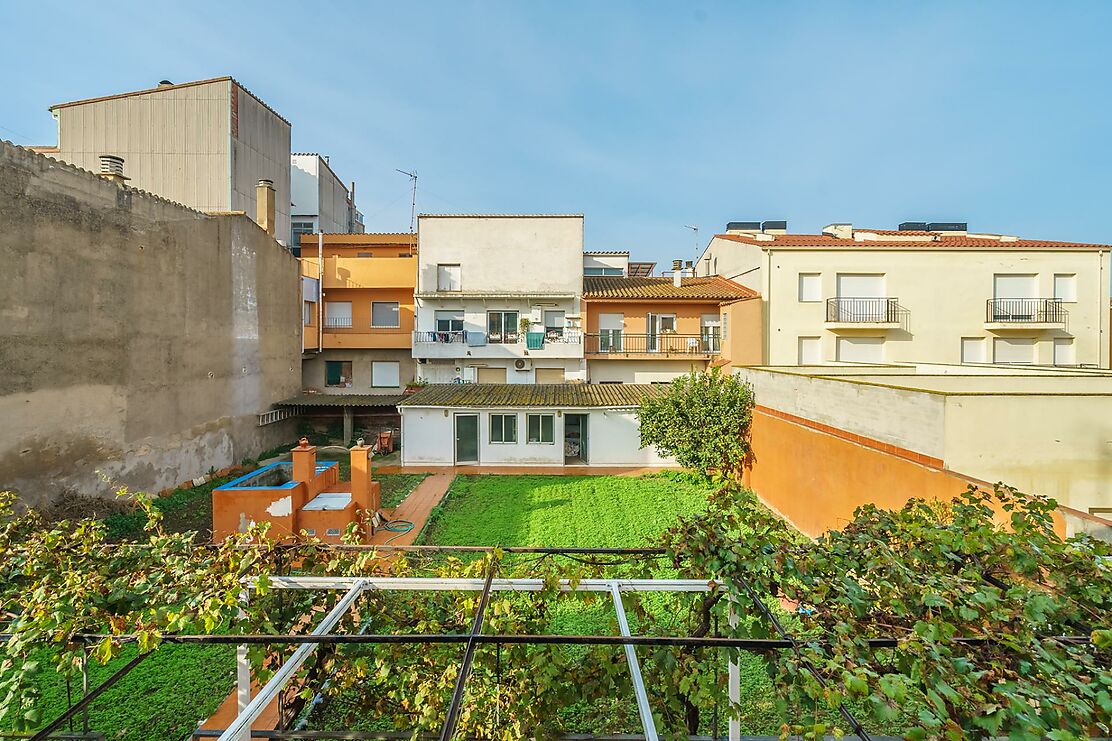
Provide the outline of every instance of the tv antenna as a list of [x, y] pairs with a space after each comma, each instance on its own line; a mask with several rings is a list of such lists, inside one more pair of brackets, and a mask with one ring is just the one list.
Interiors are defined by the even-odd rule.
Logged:
[[415, 209], [417, 186], [417, 180], [418, 176], [416, 171], [410, 172], [398, 169], [396, 171], [410, 178], [412, 190], [411, 207], [410, 234], [414, 233], [415, 225]]
[[695, 250], [694, 255], [697, 261], [699, 254], [699, 249], [700, 245], [699, 240], [699, 225], [683, 225], [688, 229], [692, 230], [694, 234]]

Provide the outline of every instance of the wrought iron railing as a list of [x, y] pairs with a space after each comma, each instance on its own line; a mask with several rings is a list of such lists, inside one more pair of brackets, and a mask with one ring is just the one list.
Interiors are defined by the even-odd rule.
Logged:
[[466, 342], [465, 332], [460, 330], [455, 330], [451, 331], [414, 331], [414, 343], [462, 343]]
[[1061, 299], [1053, 298], [996, 298], [986, 300], [986, 322], [1001, 323], [1065, 323], [1068, 313], [1062, 305]]
[[699, 335], [667, 333], [651, 334], [630, 334], [615, 330], [585, 335], [584, 353], [607, 354], [717, 354], [720, 349], [720, 335], [716, 333], [706, 333]]
[[899, 308], [898, 299], [894, 297], [837, 297], [827, 299], [827, 322], [848, 323], [894, 323], [899, 322]]
[[[414, 331], [413, 336], [414, 343], [460, 343], [472, 345], [495, 344], [525, 344], [527, 339], [527, 333], [516, 332], [508, 333], [486, 333], [469, 330], [457, 330], [453, 331]], [[567, 329], [560, 331], [547, 331], [544, 335], [543, 344], [579, 344], [583, 342], [584, 335], [581, 331]]]

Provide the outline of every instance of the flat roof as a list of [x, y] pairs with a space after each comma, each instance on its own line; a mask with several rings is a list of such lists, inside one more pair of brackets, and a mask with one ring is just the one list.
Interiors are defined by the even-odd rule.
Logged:
[[537, 408], [607, 408], [636, 407], [646, 398], [664, 396], [667, 387], [650, 384], [439, 384], [429, 386], [399, 403], [398, 407]]

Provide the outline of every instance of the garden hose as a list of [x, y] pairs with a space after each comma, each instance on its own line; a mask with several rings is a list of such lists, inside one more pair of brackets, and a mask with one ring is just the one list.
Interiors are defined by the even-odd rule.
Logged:
[[386, 540], [384, 545], [391, 543], [394, 540], [411, 531], [414, 527], [414, 522], [406, 520], [393, 520], [385, 523], [381, 528], [389, 532], [393, 532], [397, 534]]

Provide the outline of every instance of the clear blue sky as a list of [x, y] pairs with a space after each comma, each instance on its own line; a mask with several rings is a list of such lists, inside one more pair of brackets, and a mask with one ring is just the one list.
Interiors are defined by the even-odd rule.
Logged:
[[584, 212], [588, 249], [629, 249], [642, 258], [662, 261], [694, 253], [694, 237], [684, 224], [700, 225], [702, 243], [729, 220], [788, 219], [792, 231], [814, 231], [835, 220], [891, 229], [901, 220], [967, 220], [973, 229], [1047, 238], [1112, 242], [1112, 49], [1112, 2], [561, 2], [327, 3], [310, 13], [294, 3], [65, 3], [0, 1], [7, 33], [0, 55], [5, 82], [0, 135], [19, 143], [55, 143], [50, 103], [230, 73], [292, 122], [294, 150], [326, 152], [341, 178], [358, 180], [358, 200], [371, 231], [405, 230], [409, 219], [407, 182], [394, 168], [418, 170], [420, 212]]

